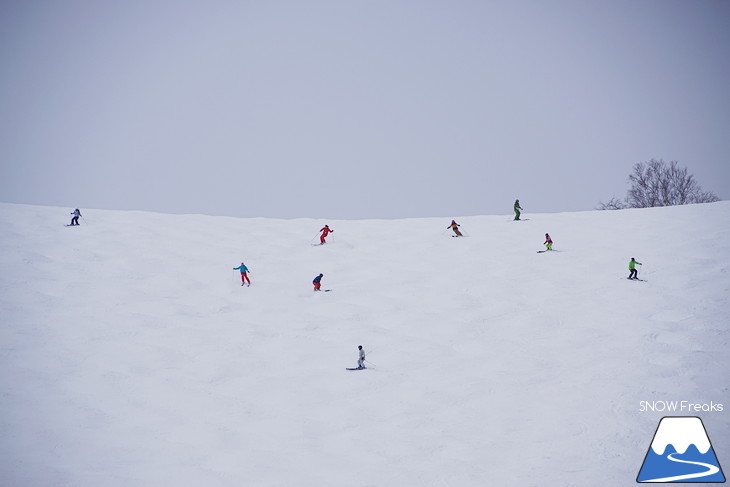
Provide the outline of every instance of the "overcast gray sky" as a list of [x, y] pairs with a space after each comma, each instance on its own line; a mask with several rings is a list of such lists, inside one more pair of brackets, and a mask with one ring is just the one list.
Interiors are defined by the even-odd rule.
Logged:
[[516, 197], [528, 213], [589, 210], [612, 196], [624, 197], [631, 165], [656, 157], [688, 167], [705, 190], [730, 198], [730, 2], [722, 0], [491, 1], [315, 0], [299, 1], [1, 0], [0, 9], [0, 201], [58, 206], [265, 217], [391, 218], [509, 213]]

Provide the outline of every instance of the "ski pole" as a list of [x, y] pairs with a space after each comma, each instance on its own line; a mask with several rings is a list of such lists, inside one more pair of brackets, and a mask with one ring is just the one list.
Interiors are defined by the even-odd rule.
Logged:
[[[377, 365], [371, 362], [365, 358], [364, 361], [369, 363], [370, 364], [374, 366], [378, 366]], [[371, 350], [365, 353], [366, 358], [371, 352], [372, 354], [372, 350]]]
[[88, 224], [84, 217], [83, 216], [82, 214], [81, 217], [85, 224], [88, 225]]

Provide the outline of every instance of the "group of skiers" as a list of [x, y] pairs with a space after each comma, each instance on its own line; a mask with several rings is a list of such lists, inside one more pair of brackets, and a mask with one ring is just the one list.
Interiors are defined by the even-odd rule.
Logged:
[[[250, 287], [251, 283], [249, 276], [250, 271], [243, 261], [239, 266], [232, 269], [240, 271], [242, 286]], [[358, 359], [356, 368], [348, 368], [348, 370], [360, 370], [365, 369], [366, 354], [361, 345], [358, 348]], [[628, 265], [630, 273], [628, 279], [633, 280], [638, 280], [638, 271], [635, 265], [643, 265], [632, 257]], [[326, 225], [319, 230], [320, 245], [324, 245], [329, 234], [335, 232]], [[453, 219], [447, 229], [452, 229], [455, 238], [464, 236], [459, 229], [460, 225]], [[79, 217], [82, 217], [80, 210], [77, 208], [71, 213], [72, 217], [71, 222], [68, 226], [79, 226]], [[321, 281], [324, 273], [320, 273], [313, 279], [312, 283], [315, 291], [321, 291]], [[520, 210], [524, 210], [520, 206], [518, 198], [514, 203], [515, 221], [519, 221], [521, 215]], [[553, 241], [549, 234], [546, 232], [544, 245], [546, 246], [546, 251], [552, 251]]]
[[[241, 275], [242, 286], [247, 285], [245, 286], [250, 287], [251, 282], [248, 276], [250, 272], [246, 265], [242, 261], [240, 266], [233, 268], [233, 270], [239, 270]], [[335, 231], [331, 229], [326, 225], [319, 231], [321, 232], [320, 239], [320, 245], [324, 245], [326, 242], [326, 237], [331, 233]], [[315, 277], [312, 282], [315, 291], [321, 291], [321, 281], [323, 277], [323, 273], [321, 273]]]
[[[628, 279], [634, 280], [638, 280], [638, 270], [636, 269], [636, 265], [643, 265], [639, 262], [637, 262], [632, 256], [628, 266], [630, 273]], [[463, 235], [459, 228], [461, 226], [452, 219], [451, 223], [446, 229], [452, 229], [455, 235], [451, 237], [462, 237]], [[521, 221], [521, 210], [524, 209], [520, 206], [519, 199], [516, 199], [513, 207], [515, 215], [514, 221]], [[546, 246], [546, 251], [552, 251], [553, 241], [549, 234], [545, 233], [545, 240], [543, 244]]]
[[[329, 234], [335, 232], [326, 224], [318, 231], [321, 233], [320, 238], [320, 245], [326, 244], [326, 238]], [[323, 273], [320, 273], [313, 279], [312, 283], [315, 291], [321, 291], [321, 281], [323, 277]]]

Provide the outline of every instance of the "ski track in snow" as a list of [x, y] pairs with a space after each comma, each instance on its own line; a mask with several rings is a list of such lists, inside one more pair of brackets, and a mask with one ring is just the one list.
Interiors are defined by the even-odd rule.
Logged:
[[[0, 204], [0, 391], [0, 485], [17, 486], [316, 486], [573, 486], [633, 484], [661, 412], [639, 412], [639, 400], [727, 401], [730, 229], [730, 202], [705, 205], [618, 211], [536, 214], [517, 226], [503, 215], [455, 218], [470, 238], [446, 238], [441, 234], [451, 218], [346, 221], [249, 219], [82, 209], [88, 224], [66, 229], [66, 208]], [[730, 418], [724, 413], [703, 416], [720, 456], [730, 444]], [[360, 343], [378, 367], [357, 374], [343, 369], [355, 365]], [[326, 222], [336, 231], [336, 239], [322, 246], [309, 246], [309, 239]], [[627, 282], [629, 258], [642, 262], [646, 283]], [[536, 254], [548, 231], [561, 253]], [[242, 286], [235, 268], [242, 260], [250, 268], [251, 287]], [[329, 293], [313, 293], [311, 281], [320, 271]]]

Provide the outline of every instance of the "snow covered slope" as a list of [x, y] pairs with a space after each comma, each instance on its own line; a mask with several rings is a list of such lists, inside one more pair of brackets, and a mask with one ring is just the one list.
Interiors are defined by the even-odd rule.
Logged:
[[[701, 415], [721, 464], [730, 465], [728, 317], [730, 306], [730, 202], [640, 210], [524, 215], [530, 220], [514, 223], [509, 215], [456, 218], [466, 238], [450, 238], [447, 219], [341, 221], [246, 219], [81, 209], [88, 224], [65, 228], [71, 209], [0, 204], [0, 485], [15, 486], [551, 486], [632, 485], [663, 412], [640, 412], [640, 401], [680, 400], [725, 403], [725, 412], [684, 413]], [[377, 367], [351, 373], [361, 343]], [[325, 222], [335, 230], [324, 247], [310, 245]], [[242, 261], [251, 269], [252, 287], [242, 287], [235, 267]], [[626, 280], [631, 256], [642, 262], [639, 282]], [[552, 235], [556, 252], [539, 254], [546, 231]], [[322, 271], [324, 293], [312, 293], [311, 279]]]

